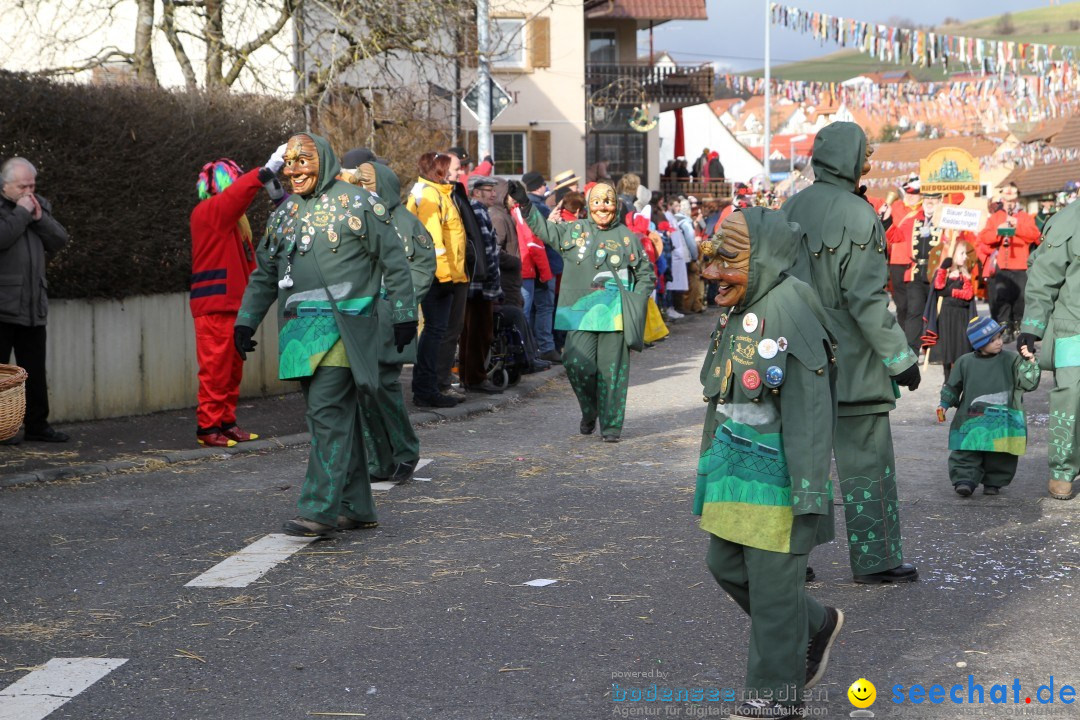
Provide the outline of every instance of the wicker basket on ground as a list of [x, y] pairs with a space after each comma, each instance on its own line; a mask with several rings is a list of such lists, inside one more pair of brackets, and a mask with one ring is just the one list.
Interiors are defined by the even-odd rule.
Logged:
[[17, 434], [23, 422], [25, 411], [25, 391], [24, 387], [27, 376], [26, 371], [20, 367], [11, 365], [0, 364], [0, 441], [9, 439]]

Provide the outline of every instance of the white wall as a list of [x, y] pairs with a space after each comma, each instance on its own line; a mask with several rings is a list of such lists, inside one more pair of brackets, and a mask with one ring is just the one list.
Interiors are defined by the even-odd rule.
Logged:
[[[763, 166], [731, 133], [720, 121], [708, 104], [700, 104], [683, 109], [683, 120], [686, 156], [690, 167], [705, 147], [717, 152], [724, 167], [726, 179], [735, 182], [746, 182], [763, 172]], [[674, 110], [660, 113], [659, 136], [660, 140], [659, 155], [659, 169], [666, 167], [668, 161], [674, 158], [675, 116]]]
[[[57, 422], [126, 416], [196, 405], [197, 377], [193, 323], [186, 292], [163, 295], [139, 296], [120, 301], [51, 300], [48, 324], [47, 368], [50, 400], [50, 420]], [[277, 328], [276, 307], [271, 308], [255, 337], [259, 344], [245, 364], [241, 396], [260, 396], [295, 391], [299, 385], [277, 380]]]
[[[491, 4], [491, 15], [523, 14], [530, 18], [538, 13], [550, 18], [550, 67], [520, 72], [493, 69], [493, 76], [517, 101], [504, 110], [492, 124], [492, 132], [537, 130], [550, 132], [551, 146], [550, 172], [552, 176], [572, 168], [581, 178], [585, 177], [585, 47], [584, 14], [581, 3], [550, 3], [545, 0], [524, 0], [509, 2], [497, 0]], [[475, 131], [477, 125], [475, 118], [467, 111], [462, 111], [462, 128]], [[464, 71], [461, 84], [466, 87], [475, 79], [475, 72]], [[526, 55], [530, 52], [526, 39]]]

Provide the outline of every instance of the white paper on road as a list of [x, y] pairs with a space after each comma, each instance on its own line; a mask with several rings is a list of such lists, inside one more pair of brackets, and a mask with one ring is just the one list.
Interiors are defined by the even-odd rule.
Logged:
[[41, 720], [118, 667], [126, 663], [128, 659], [112, 658], [53, 658], [43, 666], [20, 679], [0, 692], [0, 720]]
[[536, 587], [544, 587], [559, 582], [554, 579], [535, 579], [530, 581], [525, 582], [524, 585]]
[[[379, 491], [389, 491], [399, 484], [391, 481], [379, 481], [370, 483], [372, 490]], [[434, 460], [430, 459], [420, 459], [414, 469], [414, 473], [424, 467], [430, 464]], [[432, 478], [420, 478], [414, 476], [414, 480], [425, 482], [430, 482]]]
[[185, 587], [245, 587], [261, 577], [278, 564], [305, 547], [317, 538], [298, 537], [282, 534], [270, 534], [253, 543], [187, 583]]

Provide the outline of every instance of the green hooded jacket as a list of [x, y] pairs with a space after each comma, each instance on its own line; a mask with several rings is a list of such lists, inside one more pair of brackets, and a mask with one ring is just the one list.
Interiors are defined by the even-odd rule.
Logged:
[[[436, 267], [434, 242], [424, 226], [400, 201], [401, 188], [399, 179], [389, 167], [378, 163], [371, 163], [375, 171], [376, 180], [375, 189], [377, 196], [384, 202], [389, 213], [394, 230], [402, 245], [411, 273], [413, 290], [418, 305], [426, 295], [434, 278]], [[402, 364], [416, 362], [416, 342], [415, 338], [402, 352], [397, 352], [393, 329], [393, 312], [384, 288], [378, 310], [380, 342], [379, 361], [386, 365]]]
[[[330, 359], [326, 357], [342, 338], [327, 290], [344, 316], [372, 316], [376, 299], [385, 285], [392, 323], [418, 320], [408, 262], [384, 201], [366, 190], [336, 178], [341, 167], [325, 139], [310, 134], [318, 150], [320, 167], [315, 191], [307, 197], [292, 194], [270, 216], [256, 252], [257, 267], [250, 278], [237, 319], [237, 325], [256, 328], [276, 299], [278, 304], [279, 334], [279, 378], [296, 379], [311, 376], [320, 364], [342, 364], [337, 358], [366, 365], [365, 358], [347, 358], [337, 349]], [[358, 341], [341, 345], [364, 346], [364, 339], [349, 337]], [[377, 343], [368, 341], [371, 353], [377, 353]], [[289, 288], [278, 285], [288, 277], [292, 283]], [[371, 334], [377, 333], [376, 321], [372, 317]]]
[[830, 331], [835, 338], [838, 370], [838, 411], [841, 416], [888, 412], [895, 407], [896, 393], [891, 378], [917, 362], [889, 306], [884, 231], [870, 204], [854, 193], [865, 161], [866, 136], [855, 123], [837, 122], [824, 127], [815, 138], [812, 161], [816, 182], [787, 201], [782, 208], [790, 221], [798, 223], [805, 234], [808, 254], [804, 254], [793, 273], [814, 287], [824, 308]]
[[1021, 333], [1029, 333], [1043, 340], [1040, 364], [1044, 369], [1051, 369], [1080, 366], [1080, 261], [1080, 203], [1073, 203], [1053, 215], [1045, 224], [1042, 244], [1029, 257], [1028, 277], [1025, 292], [1025, 312], [1021, 327]]
[[975, 352], [967, 353], [958, 359], [940, 393], [941, 407], [957, 407], [949, 433], [949, 450], [1000, 452], [1021, 456], [1026, 452], [1026, 420], [1022, 402], [1023, 393], [1037, 389], [1040, 379], [1040, 371], [1036, 363], [1030, 362], [1014, 352], [1003, 350], [996, 355], [988, 356]]
[[802, 554], [833, 538], [833, 490], [830, 478], [833, 432], [836, 421], [836, 369], [824, 311], [812, 287], [789, 274], [801, 250], [802, 233], [798, 225], [788, 223], [782, 213], [755, 207], [743, 210], [750, 233], [750, 263], [747, 292], [742, 304], [723, 313], [712, 336], [701, 373], [706, 411], [693, 512], [701, 517], [701, 529], [731, 542], [770, 551]]
[[656, 282], [652, 263], [644, 252], [638, 237], [617, 218], [609, 228], [601, 229], [590, 218], [557, 224], [549, 222], [533, 206], [525, 221], [535, 235], [563, 257], [564, 265], [554, 326], [556, 330], [606, 332], [623, 332], [622, 298], [615, 280], [616, 275], [631, 292], [648, 296], [654, 290]]

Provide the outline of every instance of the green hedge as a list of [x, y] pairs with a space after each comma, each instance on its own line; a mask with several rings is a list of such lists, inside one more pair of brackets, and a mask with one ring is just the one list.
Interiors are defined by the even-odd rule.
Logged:
[[[202, 165], [219, 157], [231, 157], [247, 170], [261, 163], [293, 132], [304, 127], [300, 106], [287, 100], [234, 94], [173, 91], [133, 86], [87, 86], [0, 71], [0, 159], [23, 155], [38, 168], [38, 192], [52, 202], [55, 216], [72, 234], [68, 246], [53, 259], [47, 271], [52, 298], [113, 298], [187, 290], [190, 271], [189, 215], [198, 200], [194, 185]], [[264, 223], [269, 206], [265, 194], [259, 194], [248, 215], [256, 235]]]

